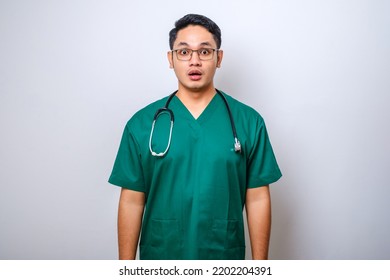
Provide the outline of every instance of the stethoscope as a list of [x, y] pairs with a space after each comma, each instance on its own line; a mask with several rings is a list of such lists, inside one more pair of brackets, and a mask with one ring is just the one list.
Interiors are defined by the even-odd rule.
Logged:
[[[171, 101], [178, 91], [177, 90], [171, 94], [168, 98], [166, 102], [165, 106], [157, 110], [154, 116], [151, 129], [149, 141], [149, 149], [152, 155], [158, 157], [163, 157], [168, 151], [170, 147], [174, 122], [174, 115], [172, 110], [168, 108]], [[170, 117], [170, 129], [167, 147], [163, 152], [158, 153], [153, 151], [152, 146], [152, 141], [154, 130], [155, 124], [158, 118], [162, 114], [168, 114]], [[222, 98], [226, 106], [229, 116], [231, 124], [234, 140], [234, 151], [241, 153], [241, 144], [237, 136], [235, 125], [230, 108], [225, 96], [217, 88], [216, 91]]]

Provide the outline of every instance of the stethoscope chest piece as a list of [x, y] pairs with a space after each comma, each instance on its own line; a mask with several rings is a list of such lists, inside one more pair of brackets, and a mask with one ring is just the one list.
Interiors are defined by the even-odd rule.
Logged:
[[241, 153], [241, 149], [242, 150], [240, 141], [236, 138], [238, 137], [235, 137], [234, 140], [235, 140], [234, 147], [234, 151], [240, 153]]

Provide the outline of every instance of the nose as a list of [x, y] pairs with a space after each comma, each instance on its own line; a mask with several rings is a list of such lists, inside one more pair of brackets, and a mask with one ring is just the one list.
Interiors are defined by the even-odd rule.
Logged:
[[190, 64], [191, 65], [197, 65], [197, 66], [201, 65], [201, 61], [199, 57], [199, 55], [197, 51], [193, 51], [191, 55]]

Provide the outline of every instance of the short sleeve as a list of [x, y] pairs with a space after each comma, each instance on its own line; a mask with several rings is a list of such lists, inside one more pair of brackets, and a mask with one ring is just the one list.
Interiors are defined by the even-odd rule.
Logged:
[[130, 189], [132, 190], [144, 192], [145, 191], [143, 171], [141, 163], [141, 155], [139, 151], [139, 147], [131, 131], [130, 125], [128, 123], [125, 128], [123, 133], [118, 152], [116, 157], [111, 175], [109, 178], [108, 182], [114, 185]]
[[248, 157], [247, 188], [253, 188], [268, 185], [275, 182], [280, 179], [282, 175], [276, 160], [268, 135], [264, 121], [261, 117], [256, 124], [256, 129], [253, 142], [253, 146]]

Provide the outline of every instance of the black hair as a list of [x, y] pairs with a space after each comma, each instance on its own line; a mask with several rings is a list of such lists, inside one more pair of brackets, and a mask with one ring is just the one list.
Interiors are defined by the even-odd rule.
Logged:
[[178, 31], [185, 28], [190, 25], [197, 25], [201, 26], [205, 28], [212, 34], [215, 41], [217, 45], [217, 49], [219, 49], [221, 45], [221, 31], [217, 24], [210, 19], [202, 15], [194, 14], [189, 14], [176, 21], [175, 26], [169, 33], [169, 42], [170, 48], [172, 51], [175, 40], [176, 40]]

